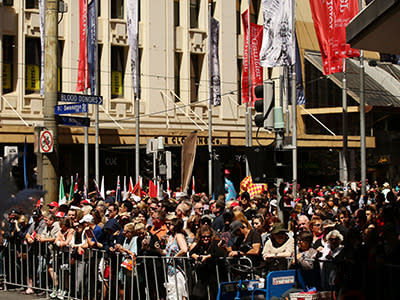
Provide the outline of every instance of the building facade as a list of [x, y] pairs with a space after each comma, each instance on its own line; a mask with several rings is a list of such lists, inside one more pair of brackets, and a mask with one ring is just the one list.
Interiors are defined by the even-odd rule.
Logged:
[[[210, 121], [208, 117], [208, 19], [209, 3], [213, 15], [220, 23], [219, 55], [220, 59], [222, 104], [212, 108], [213, 144], [223, 157], [225, 165], [238, 171], [237, 180], [244, 175], [243, 158], [246, 141], [245, 135], [246, 107], [241, 102], [241, 78], [244, 38], [241, 15], [250, 5], [252, 22], [262, 24], [261, 0], [139, 0], [139, 40], [142, 92], [140, 102], [140, 143], [144, 149], [148, 139], [163, 135], [165, 146], [174, 150], [175, 156], [179, 157], [180, 146], [187, 135], [194, 130], [198, 130], [199, 156], [207, 160], [208, 128]], [[38, 0], [3, 0], [3, 5], [0, 9], [0, 73], [0, 145], [17, 145], [22, 149], [25, 139], [32, 149], [34, 142], [34, 129], [43, 125], [43, 97], [39, 94], [41, 54]], [[101, 171], [114, 175], [121, 171], [127, 175], [134, 174], [135, 117], [134, 100], [130, 68], [130, 57], [126, 27], [126, 0], [98, 0], [99, 5], [98, 20], [98, 94], [103, 96], [104, 102], [99, 108]], [[324, 165], [317, 166], [318, 172], [307, 169], [315, 163], [315, 154], [324, 152], [328, 162], [334, 161], [328, 181], [337, 177], [338, 153], [343, 145], [342, 133], [331, 134], [311, 119], [310, 114], [328, 123], [340, 119], [341, 109], [341, 100], [336, 93], [339, 86], [319, 82], [317, 87], [306, 84], [322, 74], [312, 60], [305, 57], [319, 51], [308, 0], [298, 0], [296, 7], [296, 29], [302, 58], [306, 98], [313, 93], [314, 102], [298, 108], [298, 139], [300, 176], [302, 171], [314, 173], [317, 179]], [[58, 92], [75, 92], [76, 87], [79, 49], [79, 6], [77, 0], [65, 0], [67, 12], [59, 13], [58, 36]], [[59, 126], [59, 140], [62, 169], [69, 175], [83, 169], [83, 128]], [[253, 124], [253, 145], [273, 145], [275, 134], [262, 130], [258, 133]], [[282, 67], [265, 71], [264, 78], [270, 77], [276, 81], [276, 98], [280, 96], [279, 78], [284, 73]], [[356, 157], [360, 146], [359, 131], [353, 130], [349, 135], [348, 144]], [[91, 120], [89, 131], [90, 152], [94, 149], [94, 106], [89, 104], [89, 116]], [[357, 101], [350, 100], [349, 112], [354, 115], [359, 111]], [[374, 136], [367, 136], [367, 149], [375, 148]], [[194, 171], [206, 176], [204, 162]], [[90, 174], [94, 173], [93, 153], [90, 159]], [[285, 120], [291, 120], [290, 109], [286, 109]], [[82, 153], [82, 160], [76, 159], [76, 153]], [[282, 103], [288, 108], [285, 98]], [[143, 158], [146, 152], [142, 149]]]

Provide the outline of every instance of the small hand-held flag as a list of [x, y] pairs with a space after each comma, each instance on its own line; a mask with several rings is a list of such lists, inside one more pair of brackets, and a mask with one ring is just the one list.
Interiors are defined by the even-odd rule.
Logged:
[[158, 194], [157, 187], [153, 182], [152, 180], [149, 180], [149, 189], [148, 196], [151, 197], [157, 197]]
[[66, 198], [64, 190], [63, 179], [61, 175], [60, 179], [59, 188], [59, 199], [58, 204], [61, 205], [66, 203]]
[[195, 179], [193, 175], [192, 178], [192, 194], [193, 196], [196, 192], [195, 191]]
[[121, 191], [120, 180], [120, 176], [118, 176], [117, 181], [116, 199], [117, 202], [121, 202], [122, 198], [121, 197]]

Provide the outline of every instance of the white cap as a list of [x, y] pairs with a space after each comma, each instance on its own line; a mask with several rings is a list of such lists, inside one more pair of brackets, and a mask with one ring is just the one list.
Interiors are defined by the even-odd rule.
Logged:
[[79, 223], [93, 223], [94, 219], [92, 215], [91, 214], [87, 214], [85, 215], [80, 219]]

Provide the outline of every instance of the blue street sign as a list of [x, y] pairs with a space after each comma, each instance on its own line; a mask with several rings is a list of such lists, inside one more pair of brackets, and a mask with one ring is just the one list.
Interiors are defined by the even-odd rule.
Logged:
[[67, 102], [83, 103], [92, 104], [103, 104], [103, 98], [102, 96], [88, 95], [81, 94], [65, 93], [58, 93], [58, 101]]
[[88, 104], [86, 103], [76, 103], [78, 104], [60, 105], [56, 105], [55, 108], [55, 113], [56, 115], [65, 114], [84, 113], [86, 113], [88, 110]]
[[61, 125], [75, 126], [88, 127], [90, 126], [90, 119], [85, 117], [77, 117], [63, 116], [59, 115], [57, 116], [56, 117], [57, 123]]

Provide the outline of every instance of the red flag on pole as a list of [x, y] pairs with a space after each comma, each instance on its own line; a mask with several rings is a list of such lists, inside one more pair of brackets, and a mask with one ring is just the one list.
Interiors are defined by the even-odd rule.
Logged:
[[339, 1], [328, 1], [310, 0], [310, 5], [316, 33], [323, 62], [323, 71], [324, 75], [327, 75], [343, 71], [343, 65], [342, 58], [347, 57], [358, 57], [360, 54], [359, 50], [350, 48], [350, 44], [346, 44], [346, 27], [349, 22], [358, 12], [358, 0], [349, 0], [342, 3]]
[[262, 44], [263, 32], [263, 26], [261, 25], [250, 23], [250, 33], [249, 30], [249, 14], [247, 9], [246, 11], [242, 13], [242, 17], [244, 29], [244, 47], [243, 60], [242, 83], [242, 103], [249, 103], [249, 41], [248, 34], [250, 34], [250, 39], [251, 43], [250, 47], [250, 63], [251, 89], [252, 87], [251, 96], [251, 105], [252, 107], [257, 99], [255, 95], [254, 87], [263, 83], [263, 69], [260, 64], [260, 59], [259, 55]]
[[87, 44], [86, 40], [87, 32], [87, 0], [79, 0], [79, 53], [78, 74], [76, 92], [80, 92], [84, 91], [86, 86], [85, 83], [87, 68]]
[[157, 197], [158, 193], [157, 192], [157, 187], [153, 182], [152, 180], [149, 180], [149, 189], [148, 196], [151, 197]]

